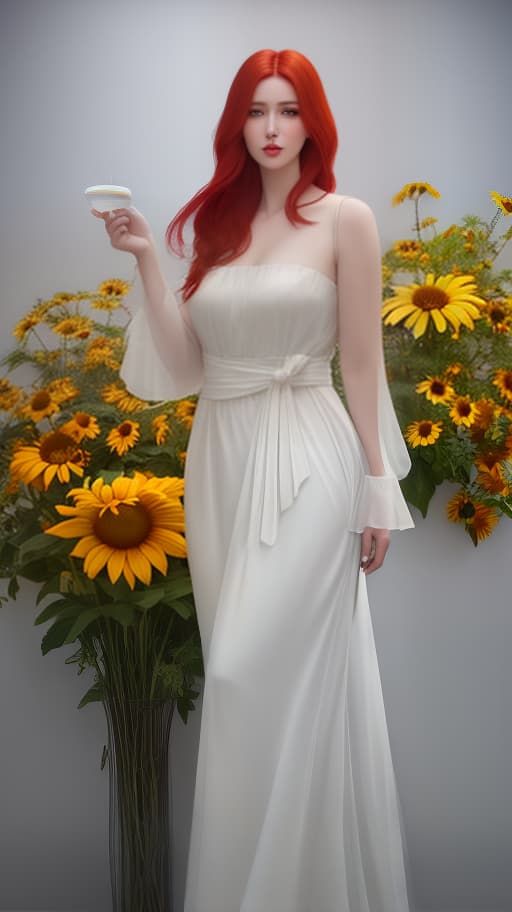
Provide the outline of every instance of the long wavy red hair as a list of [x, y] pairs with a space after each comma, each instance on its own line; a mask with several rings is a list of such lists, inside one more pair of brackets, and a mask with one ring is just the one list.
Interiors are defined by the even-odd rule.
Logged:
[[289, 81], [296, 91], [301, 115], [308, 137], [300, 153], [300, 178], [288, 195], [285, 209], [288, 219], [294, 224], [311, 224], [298, 211], [298, 201], [303, 192], [313, 183], [327, 192], [332, 192], [336, 185], [333, 168], [338, 141], [336, 127], [319, 75], [309, 60], [298, 51], [264, 49], [253, 54], [242, 64], [233, 81], [214, 138], [215, 171], [212, 178], [177, 214], [167, 228], [166, 238], [169, 249], [181, 256], [185, 255], [184, 228], [192, 215], [194, 235], [192, 263], [182, 289], [184, 300], [188, 299], [198, 288], [207, 271], [213, 266], [226, 264], [245, 252], [251, 241], [251, 223], [260, 202], [262, 189], [259, 167], [248, 153], [242, 134], [257, 84], [263, 79], [277, 75]]

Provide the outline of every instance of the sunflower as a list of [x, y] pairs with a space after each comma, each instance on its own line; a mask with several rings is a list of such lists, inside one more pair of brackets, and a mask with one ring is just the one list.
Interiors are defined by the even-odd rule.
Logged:
[[494, 191], [490, 191], [490, 195], [492, 200], [496, 203], [497, 207], [506, 215], [512, 215], [512, 197], [508, 197], [500, 194]]
[[107, 311], [110, 312], [122, 307], [122, 299], [119, 297], [108, 297], [100, 298], [98, 297], [91, 300], [90, 303], [91, 307], [97, 310]]
[[131, 413], [147, 408], [147, 401], [142, 400], [131, 394], [123, 387], [116, 383], [112, 383], [103, 389], [100, 394], [103, 400], [109, 404], [115, 405], [119, 410]]
[[512, 404], [512, 370], [508, 369], [498, 369], [492, 382], [498, 389], [502, 397]]
[[475, 465], [479, 471], [491, 471], [497, 468], [503, 469], [502, 463], [506, 461], [509, 456], [509, 450], [506, 442], [493, 448], [489, 449], [475, 457]]
[[425, 446], [435, 444], [437, 440], [441, 435], [443, 423], [442, 421], [434, 422], [426, 419], [411, 423], [407, 428], [405, 434], [406, 440], [415, 448], [419, 446]]
[[168, 423], [168, 414], [161, 414], [152, 419], [151, 424], [152, 429], [155, 435], [155, 440], [157, 445], [160, 446], [164, 444], [170, 432], [170, 427]]
[[183, 399], [175, 406], [175, 417], [179, 420], [190, 430], [192, 426], [197, 405], [197, 403], [189, 399]]
[[70, 493], [75, 502], [74, 506], [56, 506], [57, 511], [63, 516], [72, 517], [45, 530], [49, 534], [64, 538], [79, 538], [70, 555], [84, 559], [83, 570], [93, 580], [105, 566], [111, 583], [115, 584], [122, 574], [132, 590], [135, 586], [136, 579], [146, 585], [150, 585], [153, 566], [165, 576], [168, 568], [167, 555], [186, 558], [186, 543], [184, 537], [184, 511], [180, 498], [183, 493], [183, 478], [147, 478], [139, 472], [132, 477], [118, 476], [109, 485], [101, 478], [97, 478], [90, 488], [75, 488]]
[[49, 392], [48, 387], [34, 392], [26, 404], [19, 408], [19, 412], [20, 416], [27, 418], [36, 423], [47, 417], [52, 415], [59, 411], [59, 405], [54, 396]]
[[22, 395], [22, 390], [14, 385], [6, 378], [0, 378], [0, 410], [8, 411], [17, 404]]
[[427, 399], [434, 404], [448, 404], [455, 395], [455, 390], [451, 384], [441, 376], [428, 376], [427, 379], [419, 383], [416, 387], [416, 392], [420, 394], [424, 393]]
[[79, 295], [77, 294], [65, 292], [57, 292], [49, 302], [47, 302], [49, 306], [56, 306], [69, 303], [75, 301], [79, 300]]
[[46, 388], [49, 393], [58, 404], [61, 404], [77, 397], [80, 392], [73, 382], [70, 377], [63, 377], [61, 378], [57, 378], [49, 383]]
[[440, 198], [440, 193], [428, 183], [423, 182], [421, 183], [407, 183], [393, 198], [392, 206], [395, 206], [401, 203], [406, 199], [411, 199], [418, 200], [420, 196], [427, 192], [435, 198]]
[[60, 427], [60, 430], [72, 436], [78, 443], [85, 439], [95, 439], [101, 432], [96, 417], [82, 411], [77, 411], [70, 420]]
[[475, 422], [477, 414], [476, 404], [471, 399], [469, 396], [458, 396], [450, 409], [449, 414], [455, 424], [458, 426], [462, 425], [469, 428]]
[[486, 303], [483, 309], [483, 313], [488, 324], [492, 329], [493, 333], [508, 333], [512, 331], [512, 298], [505, 300], [492, 300]]
[[393, 249], [396, 254], [402, 258], [407, 259], [415, 259], [420, 252], [423, 246], [418, 241], [406, 239], [394, 242]]
[[424, 229], [425, 228], [433, 226], [434, 224], [438, 222], [438, 219], [434, 217], [428, 217], [424, 219], [423, 219], [421, 223], [420, 224], [420, 228]]
[[464, 523], [474, 542], [482, 540], [490, 535], [499, 518], [496, 511], [470, 496], [462, 489], [447, 503], [447, 514], [450, 521]]
[[71, 338], [79, 338], [84, 339], [88, 337], [94, 328], [94, 323], [90, 318], [83, 316], [71, 316], [61, 320], [52, 327], [53, 332], [64, 337]]
[[47, 490], [52, 481], [56, 478], [63, 483], [69, 483], [72, 473], [80, 477], [83, 475], [83, 468], [86, 463], [86, 455], [74, 439], [69, 435], [59, 430], [50, 432], [42, 436], [37, 444], [31, 445], [21, 445], [16, 449], [10, 464], [10, 471], [13, 478], [26, 484]]
[[27, 334], [36, 326], [40, 323], [40, 319], [36, 314], [31, 313], [28, 314], [19, 321], [13, 329], [12, 333], [19, 342], [23, 342]]
[[113, 370], [118, 370], [120, 366], [120, 362], [119, 357], [121, 353], [123, 343], [121, 339], [117, 338], [110, 339], [104, 336], [99, 336], [89, 343], [86, 350], [83, 362], [84, 370], [90, 370], [102, 365], [106, 366]]
[[464, 365], [460, 362], [453, 362], [445, 368], [444, 373], [446, 377], [452, 377], [459, 376], [465, 369]]
[[114, 278], [105, 281], [100, 284], [98, 288], [98, 294], [109, 297], [124, 297], [130, 290], [132, 284], [123, 280]]
[[503, 466], [499, 463], [495, 463], [492, 467], [488, 467], [484, 464], [479, 470], [476, 477], [476, 481], [486, 492], [499, 495], [506, 497], [510, 495], [512, 489], [505, 475]]
[[415, 339], [424, 334], [431, 319], [437, 331], [443, 333], [446, 329], [449, 322], [457, 333], [462, 323], [469, 329], [474, 329], [474, 320], [480, 316], [479, 306], [485, 302], [474, 293], [477, 287], [472, 276], [466, 275], [455, 277], [451, 274], [435, 278], [433, 273], [428, 273], [424, 284], [413, 283], [407, 286], [396, 286], [396, 294], [385, 302], [382, 309], [385, 324], [395, 325], [403, 320], [406, 328], [411, 329]]
[[127, 420], [118, 426], [112, 429], [108, 435], [106, 441], [111, 450], [116, 451], [119, 456], [125, 455], [128, 450], [134, 447], [140, 437], [139, 427], [139, 423]]
[[492, 425], [497, 415], [497, 406], [493, 399], [486, 398], [482, 398], [474, 402], [475, 410], [475, 416], [473, 424], [471, 426], [471, 435], [474, 440], [482, 440], [489, 429]]

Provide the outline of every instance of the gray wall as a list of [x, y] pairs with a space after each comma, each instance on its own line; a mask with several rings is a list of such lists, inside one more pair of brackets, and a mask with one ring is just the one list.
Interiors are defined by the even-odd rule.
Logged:
[[[171, 0], [4, 0], [0, 12], [1, 170], [2, 241], [0, 248], [2, 284], [0, 355], [10, 349], [9, 329], [36, 300], [62, 290], [94, 287], [107, 276], [132, 277], [133, 261], [108, 247], [98, 224], [89, 216], [81, 192], [89, 184], [113, 181], [133, 187], [135, 203], [146, 213], [160, 238], [171, 215], [211, 174], [211, 137], [231, 78], [241, 61], [259, 47], [297, 47], [314, 60], [324, 81], [339, 127], [338, 190], [367, 199], [376, 212], [384, 245], [410, 231], [411, 210], [390, 208], [391, 197], [406, 181], [428, 180], [442, 192], [442, 200], [426, 202], [423, 215], [437, 215], [445, 226], [469, 211], [492, 217], [488, 189], [511, 193], [509, 112], [511, 7], [501, 0], [387, 0], [318, 0], [314, 2], [257, 0], [190, 0], [185, 6]], [[418, 517], [415, 531], [395, 535], [386, 567], [370, 581], [373, 617], [391, 739], [420, 910], [502, 912], [512, 908], [512, 814], [510, 794], [510, 564], [512, 525], [502, 522], [492, 538], [475, 549], [463, 533], [443, 518], [449, 487], [438, 493], [427, 522]], [[64, 663], [65, 650], [41, 658], [32, 589], [26, 588], [17, 602], [0, 609], [0, 910], [109, 911], [107, 775], [98, 768], [106, 729], [99, 707], [75, 708], [88, 683]], [[175, 827], [175, 888], [180, 912], [199, 721], [198, 712], [185, 729], [178, 720], [173, 732]], [[169, 275], [181, 272], [182, 266], [167, 259]]]

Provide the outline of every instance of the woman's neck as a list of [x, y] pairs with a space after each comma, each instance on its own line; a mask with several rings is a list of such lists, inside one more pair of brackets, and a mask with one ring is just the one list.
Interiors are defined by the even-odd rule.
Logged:
[[267, 218], [275, 214], [284, 210], [287, 197], [292, 189], [298, 181], [300, 176], [300, 168], [298, 162], [294, 161], [288, 166], [277, 171], [264, 168], [260, 168], [262, 187], [262, 195], [257, 215]]

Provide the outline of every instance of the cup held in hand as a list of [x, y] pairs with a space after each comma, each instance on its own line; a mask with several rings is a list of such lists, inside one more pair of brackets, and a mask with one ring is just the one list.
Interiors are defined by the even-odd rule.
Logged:
[[84, 193], [88, 200], [91, 208], [103, 213], [112, 211], [116, 209], [130, 207], [132, 200], [132, 195], [130, 189], [126, 187], [114, 185], [94, 185], [86, 189]]

